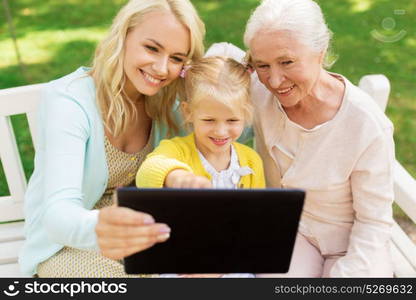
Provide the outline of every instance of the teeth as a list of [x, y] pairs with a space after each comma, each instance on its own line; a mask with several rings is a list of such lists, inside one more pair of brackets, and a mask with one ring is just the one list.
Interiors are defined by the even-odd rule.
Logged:
[[158, 84], [162, 81], [153, 77], [147, 73], [143, 72], [144, 76], [146, 79], [147, 80], [152, 83], [154, 84]]
[[283, 90], [278, 90], [276, 91], [280, 94], [286, 93], [293, 89], [294, 88], [294, 84], [293, 86]]
[[225, 139], [221, 139], [211, 138], [215, 141], [222, 142], [222, 141], [226, 141], [227, 139], [226, 137]]

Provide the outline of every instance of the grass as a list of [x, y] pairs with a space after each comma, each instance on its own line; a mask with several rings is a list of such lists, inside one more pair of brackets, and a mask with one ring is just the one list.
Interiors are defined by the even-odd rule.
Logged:
[[[347, 76], [354, 84], [365, 74], [384, 73], [390, 80], [392, 85], [391, 95], [386, 113], [395, 126], [396, 157], [415, 178], [416, 176], [416, 91], [414, 84], [416, 73], [416, 37], [415, 33], [416, 25], [416, 2], [411, 0], [344, 0], [340, 1], [320, 0], [320, 4], [330, 27], [334, 34], [333, 48], [339, 59], [331, 70]], [[21, 0], [9, 1], [22, 58], [26, 66], [26, 74], [22, 74], [17, 64], [13, 46], [4, 16], [3, 6], [0, 6], [0, 88], [5, 88], [48, 81], [69, 73], [81, 65], [89, 65], [97, 42], [102, 38], [119, 8], [127, 1], [121, 0], [61, 0]], [[214, 42], [229, 41], [243, 48], [242, 37], [249, 13], [257, 4], [258, 0], [192, 0], [207, 26], [207, 46]], [[16, 116], [12, 119], [22, 157], [26, 175], [28, 178], [33, 170], [33, 149], [24, 116]], [[0, 196], [9, 194], [3, 171], [0, 164]], [[394, 42], [385, 42], [394, 38], [404, 30], [406, 35]]]

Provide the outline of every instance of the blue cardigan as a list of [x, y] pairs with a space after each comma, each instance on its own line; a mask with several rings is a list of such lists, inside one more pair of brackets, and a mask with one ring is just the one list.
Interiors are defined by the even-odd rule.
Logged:
[[[18, 259], [22, 273], [29, 275], [35, 274], [39, 263], [49, 258], [65, 246], [86, 249], [98, 249], [95, 231], [95, 227], [98, 217], [98, 210], [92, 210], [97, 201], [101, 198], [106, 188], [108, 180], [108, 171], [104, 143], [104, 132], [103, 123], [96, 105], [95, 86], [91, 77], [86, 74], [88, 68], [82, 67], [72, 73], [47, 84], [43, 91], [42, 98], [38, 112], [37, 138], [35, 160], [35, 169], [29, 181], [25, 199], [25, 230], [26, 240]], [[158, 145], [159, 141], [166, 136], [167, 128], [153, 121], [153, 147]]]

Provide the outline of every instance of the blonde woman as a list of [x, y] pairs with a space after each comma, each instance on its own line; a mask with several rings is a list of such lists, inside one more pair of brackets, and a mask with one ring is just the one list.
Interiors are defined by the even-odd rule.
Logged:
[[114, 187], [131, 184], [143, 159], [167, 132], [166, 128], [177, 129], [172, 113], [176, 95], [182, 86], [178, 78], [185, 62], [200, 57], [203, 53], [204, 26], [189, 0], [131, 0], [118, 13], [107, 36], [97, 48], [92, 69], [82, 67], [67, 76], [51, 82], [45, 87], [39, 111], [39, 126], [35, 162], [35, 170], [29, 182], [25, 201], [26, 223], [26, 241], [20, 256], [20, 263], [23, 273], [43, 277], [126, 277], [122, 263], [117, 259], [148, 248], [169, 238], [170, 229], [164, 224], [157, 224], [150, 215], [114, 206], [112, 202]]

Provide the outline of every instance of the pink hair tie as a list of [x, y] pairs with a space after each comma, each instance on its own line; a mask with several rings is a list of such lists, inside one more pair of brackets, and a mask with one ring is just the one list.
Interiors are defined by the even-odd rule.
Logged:
[[254, 69], [250, 63], [250, 55], [251, 55], [249, 50], [247, 50], [245, 54], [245, 57], [243, 59], [243, 64], [247, 72], [249, 72], [251, 75], [254, 71]]
[[184, 65], [180, 72], [179, 76], [182, 78], [185, 78], [187, 71], [192, 67], [189, 65]]
[[250, 65], [250, 64], [246, 64], [245, 68], [247, 72], [249, 72], [251, 75], [254, 71], [253, 67]]

